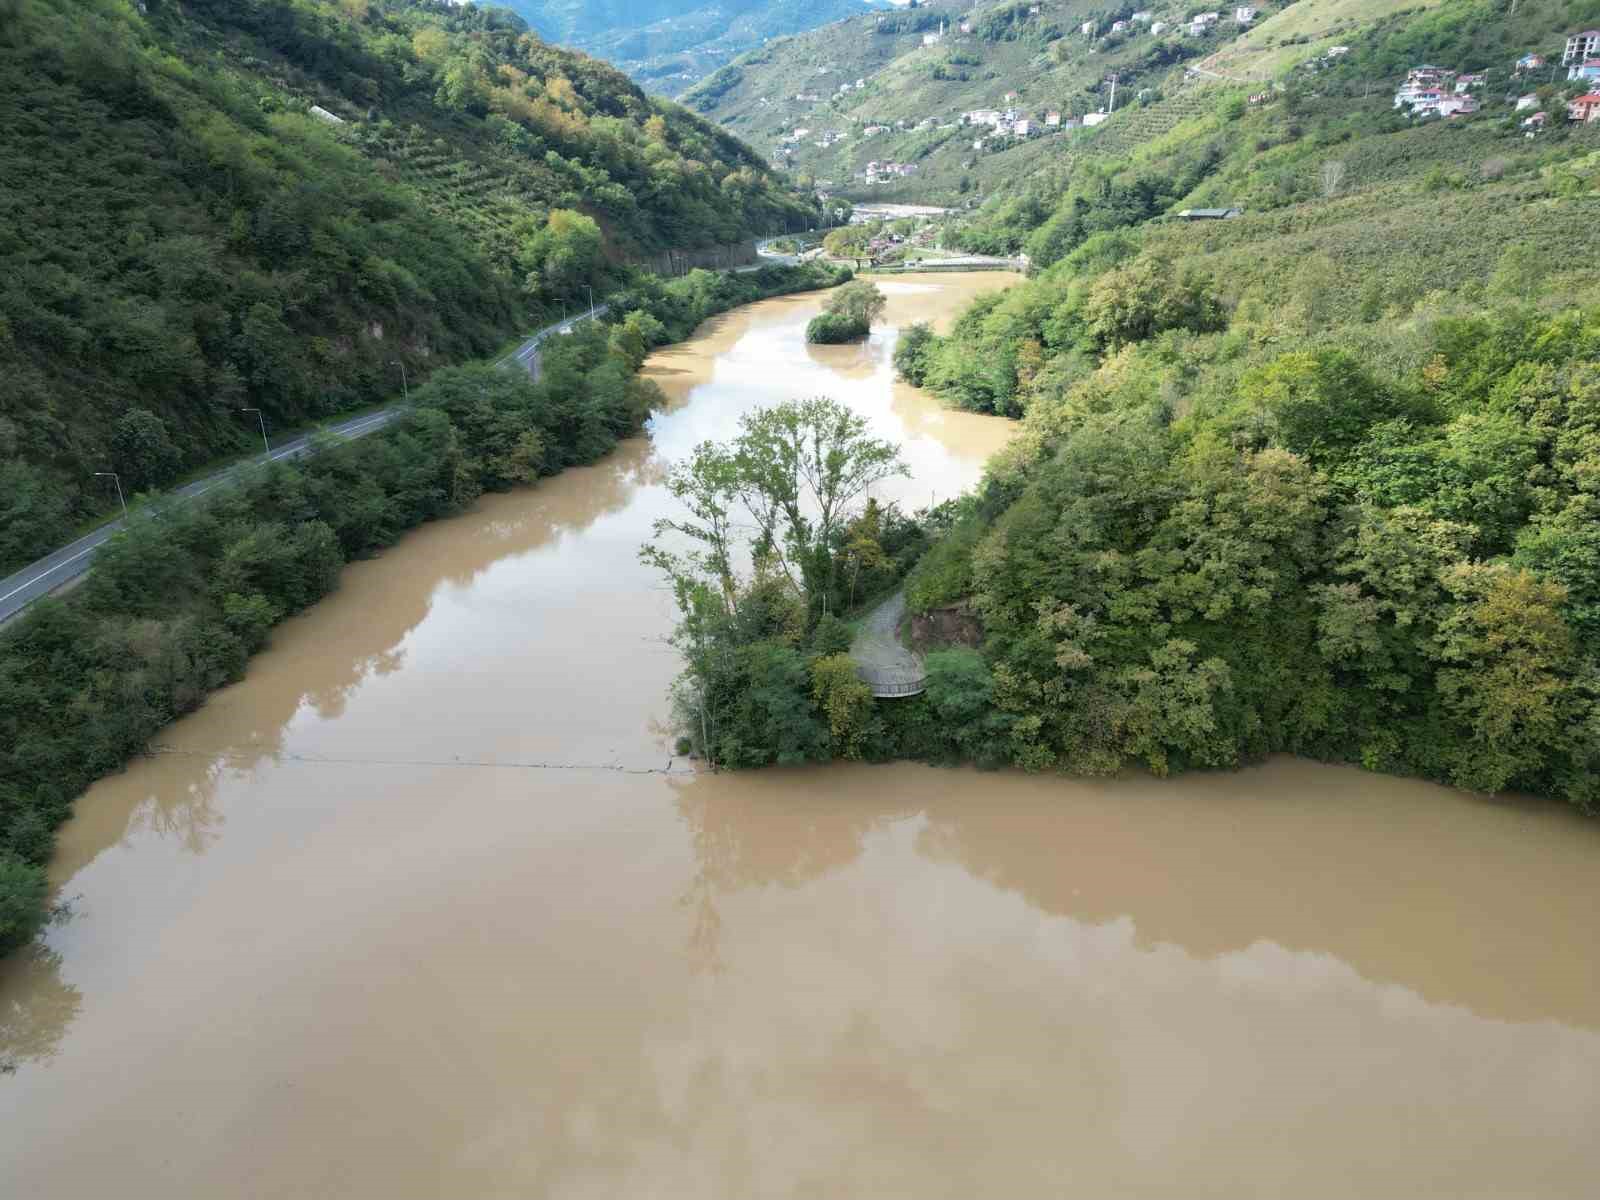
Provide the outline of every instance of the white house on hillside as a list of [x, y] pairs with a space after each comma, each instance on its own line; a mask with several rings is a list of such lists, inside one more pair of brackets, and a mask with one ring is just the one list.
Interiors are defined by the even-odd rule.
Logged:
[[1600, 57], [1600, 30], [1593, 29], [1573, 34], [1567, 38], [1561, 65], [1570, 65], [1574, 62], [1580, 62], [1591, 58]]

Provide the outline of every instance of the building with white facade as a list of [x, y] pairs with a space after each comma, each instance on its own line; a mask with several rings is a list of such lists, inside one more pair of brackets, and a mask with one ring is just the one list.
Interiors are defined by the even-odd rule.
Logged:
[[1575, 62], [1581, 62], [1588, 59], [1600, 57], [1600, 30], [1592, 29], [1573, 34], [1567, 38], [1561, 65], [1570, 65]]

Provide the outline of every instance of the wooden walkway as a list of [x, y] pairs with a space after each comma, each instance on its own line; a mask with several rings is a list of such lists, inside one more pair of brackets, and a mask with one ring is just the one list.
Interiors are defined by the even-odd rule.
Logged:
[[901, 698], [917, 695], [926, 690], [926, 671], [921, 657], [903, 645], [898, 638], [898, 628], [906, 610], [905, 594], [898, 591], [869, 615], [853, 643], [850, 652], [860, 678], [868, 684], [875, 698]]

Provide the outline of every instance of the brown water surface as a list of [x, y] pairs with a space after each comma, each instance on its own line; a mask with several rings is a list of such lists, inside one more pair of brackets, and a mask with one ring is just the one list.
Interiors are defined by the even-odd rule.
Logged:
[[780, 299], [728, 315], [650, 365], [672, 401], [650, 431], [606, 460], [418, 532], [382, 558], [350, 568], [340, 593], [279, 631], [246, 680], [164, 734], [161, 752], [92, 789], [65, 830], [53, 874], [73, 912], [43, 948], [0, 967], [0, 1050], [17, 1069], [0, 1080], [0, 1195], [23, 1197], [1104, 1197], [1593, 1197], [1600, 1188], [1600, 833], [1555, 807], [1479, 801], [1422, 784], [1287, 760], [1237, 774], [1089, 782], [893, 765], [698, 777], [670, 755], [664, 692], [676, 671], [670, 598], [634, 555], [664, 507], [663, 467], [755, 405], [791, 395], [832, 393], [903, 444], [917, 474], [896, 492], [915, 504], [967, 488], [1010, 427], [942, 409], [890, 378], [893, 325], [949, 315], [1003, 275], [894, 279], [890, 326], [867, 346], [808, 351], [798, 339], [818, 297]]

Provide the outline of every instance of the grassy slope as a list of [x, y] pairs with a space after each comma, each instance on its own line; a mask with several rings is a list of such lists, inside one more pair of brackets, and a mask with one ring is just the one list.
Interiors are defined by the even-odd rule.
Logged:
[[1347, 41], [1379, 21], [1407, 12], [1435, 7], [1443, 0], [1410, 0], [1398, 5], [1391, 0], [1298, 0], [1294, 4], [1269, 14], [1198, 65], [1210, 70], [1241, 79], [1268, 81], [1299, 63], [1323, 53], [1328, 47]]

